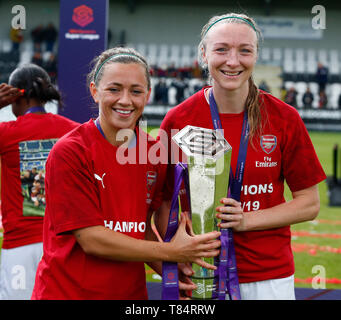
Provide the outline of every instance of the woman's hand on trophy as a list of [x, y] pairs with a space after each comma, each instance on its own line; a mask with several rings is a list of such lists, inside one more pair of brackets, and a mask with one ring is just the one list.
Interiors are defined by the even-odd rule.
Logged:
[[191, 262], [205, 268], [215, 270], [216, 266], [210, 264], [204, 261], [203, 258], [215, 257], [219, 255], [221, 243], [221, 241], [216, 239], [220, 237], [221, 233], [217, 231], [213, 231], [208, 233], [199, 235], [189, 234], [188, 231], [192, 234], [192, 232], [188, 224], [189, 217], [186, 212], [182, 212], [180, 221], [178, 229], [171, 241], [173, 248], [174, 255], [172, 260], [181, 263]]
[[225, 206], [220, 206], [216, 208], [217, 212], [216, 217], [222, 220], [218, 223], [218, 227], [223, 228], [232, 228], [236, 231], [245, 231], [246, 228], [245, 223], [245, 219], [241, 205], [241, 203], [231, 198], [223, 198], [219, 201]]
[[191, 277], [194, 273], [190, 263], [179, 263], [178, 266], [179, 287], [179, 296], [180, 300], [189, 300], [188, 293], [186, 293], [186, 291], [190, 292], [190, 291], [194, 290], [198, 287], [192, 282]]

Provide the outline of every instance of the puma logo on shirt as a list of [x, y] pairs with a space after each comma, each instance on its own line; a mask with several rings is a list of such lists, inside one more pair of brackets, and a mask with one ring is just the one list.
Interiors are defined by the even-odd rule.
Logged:
[[94, 174], [95, 179], [99, 180], [100, 181], [101, 181], [103, 189], [105, 188], [104, 184], [103, 179], [106, 174], [105, 172], [102, 176], [103, 177], [98, 176], [100, 175]]

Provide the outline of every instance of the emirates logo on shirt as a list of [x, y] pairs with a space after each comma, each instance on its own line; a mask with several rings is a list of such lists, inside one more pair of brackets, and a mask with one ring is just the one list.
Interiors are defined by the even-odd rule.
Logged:
[[275, 149], [277, 145], [277, 137], [273, 135], [262, 135], [260, 140], [260, 144], [263, 151], [268, 154], [272, 153]]

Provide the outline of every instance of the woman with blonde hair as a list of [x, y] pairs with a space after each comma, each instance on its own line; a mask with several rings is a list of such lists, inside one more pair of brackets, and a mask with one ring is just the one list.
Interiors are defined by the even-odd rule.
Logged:
[[[235, 195], [221, 199], [222, 206], [218, 207], [216, 217], [223, 220], [219, 225], [220, 229], [233, 228], [236, 261], [241, 299], [294, 299], [294, 262], [291, 247], [290, 225], [313, 219], [317, 216], [319, 209], [319, 196], [317, 184], [326, 177], [317, 157], [305, 126], [296, 110], [273, 96], [259, 89], [253, 80], [252, 75], [258, 56], [261, 33], [255, 21], [244, 14], [229, 13], [221, 16], [213, 16], [203, 28], [198, 51], [200, 64], [208, 70], [211, 85], [204, 88], [180, 104], [169, 111], [162, 123], [161, 130], [165, 130], [169, 139], [166, 143], [171, 144], [171, 129], [183, 129], [187, 125], [223, 130], [225, 137], [232, 147], [232, 153], [230, 187]], [[168, 171], [169, 177], [167, 191], [157, 223], [162, 234], [165, 224], [163, 218], [168, 216], [172, 191], [173, 166], [169, 165]], [[284, 184], [285, 180], [291, 190], [293, 199], [289, 201], [284, 200]], [[188, 276], [192, 274], [191, 268], [183, 268], [183, 273]]]

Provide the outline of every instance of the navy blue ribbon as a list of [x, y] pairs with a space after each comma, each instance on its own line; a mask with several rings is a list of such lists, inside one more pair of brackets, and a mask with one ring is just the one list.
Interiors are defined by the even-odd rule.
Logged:
[[105, 135], [100, 125], [99, 118], [98, 117], [95, 121], [95, 124], [97, 128], [104, 138], [106, 139]]
[[[165, 242], [169, 242], [175, 234], [177, 230], [178, 226], [179, 206], [179, 201], [178, 197], [183, 181], [185, 186], [187, 196], [189, 196], [189, 181], [188, 176], [187, 165], [182, 163], [178, 163], [175, 168], [174, 183], [174, 191], [172, 197], [171, 206], [166, 234], [164, 240]], [[179, 300], [179, 292], [178, 269], [178, 264], [174, 262], [162, 262], [162, 300]]]
[[24, 114], [24, 115], [37, 112], [41, 112], [45, 113], [46, 112], [43, 106], [32, 106], [34, 107], [30, 107]]

